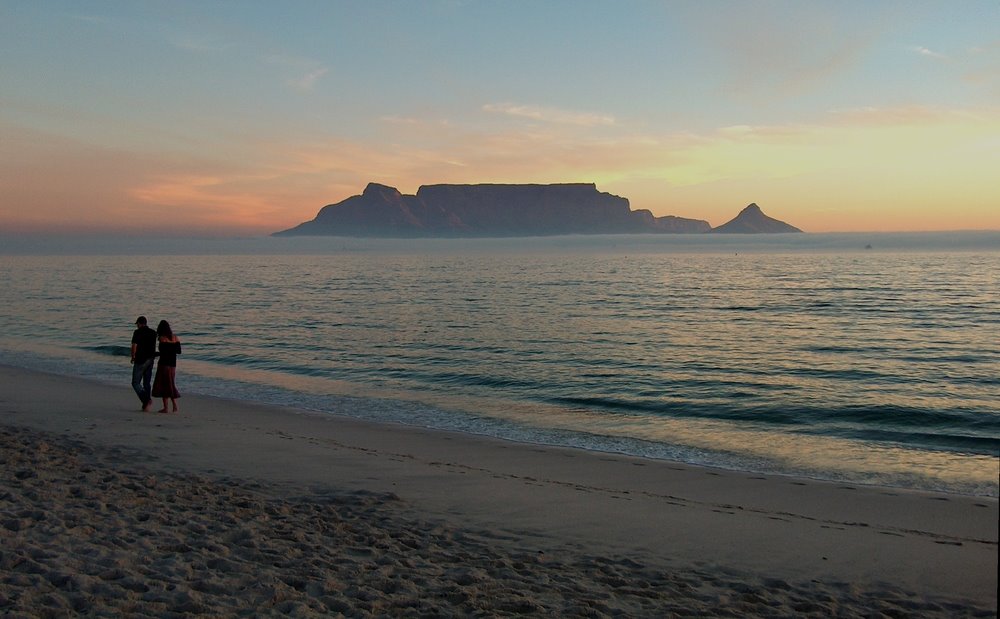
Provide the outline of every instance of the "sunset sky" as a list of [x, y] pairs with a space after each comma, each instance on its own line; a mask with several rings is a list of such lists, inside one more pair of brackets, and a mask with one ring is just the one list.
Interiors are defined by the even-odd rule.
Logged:
[[723, 223], [752, 201], [769, 214], [811, 232], [854, 231], [1000, 229], [1000, 1], [898, 1], [462, 1], [107, 1], [0, 0], [0, 233], [51, 232], [225, 235], [266, 234], [311, 219], [322, 206], [359, 193], [373, 180], [413, 194], [421, 184], [595, 182], [601, 191], [627, 197], [633, 208]]

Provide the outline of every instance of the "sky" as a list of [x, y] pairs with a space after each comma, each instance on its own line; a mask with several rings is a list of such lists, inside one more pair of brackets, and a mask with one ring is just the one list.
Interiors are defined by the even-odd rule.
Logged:
[[412, 195], [420, 185], [444, 183], [596, 183], [599, 190], [628, 198], [632, 208], [723, 224], [753, 201], [768, 214], [810, 232], [1000, 230], [1000, 3], [995, 0], [678, 1], [506, 0], [344, 1], [166, 0], [114, 1], [0, 0], [0, 234], [265, 235], [313, 218], [321, 207], [361, 193], [368, 182], [384, 183]]

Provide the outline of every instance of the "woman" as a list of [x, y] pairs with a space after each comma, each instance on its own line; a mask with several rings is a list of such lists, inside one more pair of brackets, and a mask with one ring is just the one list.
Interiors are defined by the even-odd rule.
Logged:
[[161, 320], [156, 330], [158, 338], [160, 354], [153, 385], [151, 393], [152, 397], [162, 397], [163, 407], [158, 412], [167, 414], [167, 399], [171, 401], [173, 412], [178, 412], [177, 399], [180, 395], [175, 385], [176, 357], [181, 353], [181, 346], [180, 341], [173, 333], [169, 323], [165, 320]]

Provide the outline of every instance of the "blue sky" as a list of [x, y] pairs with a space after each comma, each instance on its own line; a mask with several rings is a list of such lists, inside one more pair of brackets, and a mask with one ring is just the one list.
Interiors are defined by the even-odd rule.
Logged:
[[106, 2], [0, 1], [0, 175], [0, 230], [142, 230], [145, 212], [170, 214], [169, 232], [264, 233], [310, 219], [322, 205], [359, 193], [372, 180], [412, 193], [420, 184], [494, 182], [597, 182], [599, 189], [627, 197], [634, 207], [722, 223], [750, 201], [806, 230], [1000, 228], [1000, 191], [992, 178], [1000, 146], [1000, 10], [997, 2]]

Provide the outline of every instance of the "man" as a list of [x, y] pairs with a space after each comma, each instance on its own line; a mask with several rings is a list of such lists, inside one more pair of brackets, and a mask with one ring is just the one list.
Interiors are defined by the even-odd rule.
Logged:
[[139, 316], [135, 323], [137, 328], [133, 333], [131, 344], [132, 386], [142, 403], [142, 410], [148, 412], [151, 405], [151, 385], [152, 371], [156, 354], [156, 348], [157, 336], [155, 331], [147, 326], [147, 320], [145, 316]]

